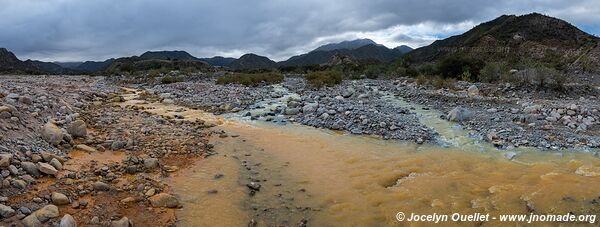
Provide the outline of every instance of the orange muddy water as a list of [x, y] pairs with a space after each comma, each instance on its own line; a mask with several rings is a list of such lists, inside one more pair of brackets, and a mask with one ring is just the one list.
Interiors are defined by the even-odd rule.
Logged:
[[[396, 212], [421, 214], [484, 213], [493, 216], [504, 214], [565, 214], [569, 212], [576, 214], [597, 214], [600, 209], [597, 199], [600, 195], [600, 160], [588, 153], [574, 152], [551, 153], [528, 149], [515, 149], [518, 154], [513, 160], [504, 159], [504, 152], [460, 135], [465, 133], [453, 127], [451, 123], [427, 117], [427, 113], [422, 113], [423, 123], [441, 132], [443, 137], [456, 138], [455, 145], [446, 148], [434, 145], [419, 145], [370, 137], [349, 135], [292, 124], [282, 125], [223, 118], [199, 111], [170, 104], [135, 102], [133, 93], [123, 105], [143, 105], [148, 112], [161, 115], [178, 114], [191, 121], [200, 119], [218, 124], [213, 130], [224, 130], [230, 137], [212, 139], [217, 154], [200, 161], [190, 169], [182, 171], [169, 182], [183, 202], [184, 208], [178, 211], [179, 226], [246, 226], [252, 220], [259, 226], [296, 225], [305, 221], [310, 226], [431, 226], [428, 222], [411, 223], [396, 221]], [[525, 223], [501, 223], [496, 220], [485, 222], [447, 222], [443, 224], [476, 226], [521, 225]], [[246, 184], [252, 181], [261, 183], [261, 190], [252, 195]], [[555, 225], [559, 223], [534, 223], [538, 225]]]

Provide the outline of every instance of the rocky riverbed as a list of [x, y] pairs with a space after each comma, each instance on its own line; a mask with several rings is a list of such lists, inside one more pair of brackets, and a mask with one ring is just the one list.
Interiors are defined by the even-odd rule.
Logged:
[[[439, 119], [470, 131], [473, 137], [502, 149], [510, 150], [522, 146], [553, 150], [574, 149], [582, 151], [595, 149], [600, 145], [598, 89], [571, 84], [565, 92], [543, 91], [518, 87], [508, 84], [476, 84], [458, 82], [453, 89], [437, 89], [427, 85], [423, 86], [408, 78], [393, 80], [349, 80], [332, 87], [315, 88], [308, 86], [302, 78], [289, 76], [280, 84], [251, 87], [236, 85], [216, 85], [214, 79], [202, 78], [169, 84], [150, 85], [122, 83], [100, 77], [66, 76], [0, 76], [0, 225], [33, 226], [42, 224], [68, 226], [73, 223], [89, 225], [172, 225], [176, 223], [175, 209], [182, 205], [164, 179], [204, 157], [214, 154], [207, 138], [218, 131], [212, 131], [213, 123], [202, 121], [183, 121], [184, 116], [177, 113], [195, 109], [208, 111], [230, 119], [267, 121], [280, 124], [293, 123], [340, 131], [350, 134], [374, 136], [420, 144], [439, 144], [439, 132], [422, 119], [422, 112], [436, 114]], [[143, 106], [148, 103], [158, 103], [175, 108], [168, 110], [171, 115], [158, 115]], [[120, 87], [121, 85], [146, 89], [142, 92]], [[255, 185], [249, 185], [250, 191], [258, 191]]]
[[[411, 103], [418, 104], [427, 110], [438, 111], [440, 118], [456, 122], [466, 129], [474, 132], [474, 136], [491, 143], [499, 148], [506, 149], [522, 146], [556, 150], [561, 149], [576, 149], [583, 150], [599, 147], [600, 137], [597, 124], [600, 119], [599, 104], [596, 100], [598, 89], [579, 85], [569, 85], [566, 91], [561, 92], [521, 88], [508, 84], [473, 84], [459, 81], [454, 89], [436, 89], [431, 86], [418, 86], [414, 80], [407, 78], [401, 78], [397, 80], [365, 80], [345, 81], [340, 85], [316, 89], [307, 86], [302, 78], [287, 77], [281, 85], [270, 85], [254, 87], [243, 87], [235, 85], [217, 85], [208, 80], [156, 86], [152, 91], [189, 106], [199, 106], [217, 113], [236, 112], [249, 118], [280, 122], [297, 122], [305, 125], [343, 131], [354, 134], [378, 135], [386, 139], [408, 140], [421, 143], [435, 140], [436, 132], [421, 123], [410, 105], [404, 106], [393, 105], [389, 102], [390, 96]], [[266, 110], [258, 112], [254, 111], [258, 109]]]
[[123, 104], [126, 91], [109, 83], [101, 77], [51, 76], [1, 76], [0, 81], [0, 187], [0, 225], [19, 226], [59, 225], [64, 226], [87, 225], [110, 226], [129, 226], [135, 224], [141, 226], [162, 226], [173, 225], [176, 220], [174, 209], [180, 206], [177, 198], [171, 194], [169, 186], [164, 184], [161, 179], [185, 167], [197, 159], [209, 154], [211, 148], [206, 139], [208, 132], [205, 124], [190, 122], [178, 122], [153, 115]]

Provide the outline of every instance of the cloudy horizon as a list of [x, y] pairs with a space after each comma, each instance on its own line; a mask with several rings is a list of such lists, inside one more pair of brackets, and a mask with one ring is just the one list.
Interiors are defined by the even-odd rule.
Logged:
[[565, 20], [596, 36], [600, 30], [600, 5], [591, 0], [560, 1], [556, 0], [542, 1], [536, 0], [478, 1], [404, 0], [400, 1], [386, 0], [366, 1], [362, 0], [300, 1], [268, 0], [254, 2], [242, 0], [205, 1], [177, 0], [168, 2], [135, 0], [128, 1], [106, 0], [77, 1], [73, 0], [0, 0], [0, 47], [4, 47], [15, 53], [20, 60], [33, 59], [47, 61], [67, 61], [104, 60], [110, 58], [138, 55], [149, 50], [184, 50], [197, 57], [223, 56], [236, 58], [246, 53], [253, 53], [265, 56], [277, 61], [285, 60], [292, 56], [310, 51], [323, 44], [363, 38], [367, 38], [391, 48], [401, 45], [407, 45], [415, 48], [429, 44], [435, 40], [462, 33], [483, 22], [491, 20], [503, 14], [514, 14], [519, 15], [536, 12]]

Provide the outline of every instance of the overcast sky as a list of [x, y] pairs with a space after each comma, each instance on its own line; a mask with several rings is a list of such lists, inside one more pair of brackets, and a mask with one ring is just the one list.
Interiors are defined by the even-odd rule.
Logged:
[[461, 33], [482, 22], [493, 19], [503, 14], [523, 14], [535, 11], [569, 21], [589, 33], [600, 34], [600, 0], [363, 0], [209, 0], [57, 0], [0, 0], [0, 47], [5, 47], [12, 51], [22, 60], [29, 58], [50, 61], [102, 60], [112, 57], [139, 55], [147, 50], [185, 50], [197, 57], [208, 57], [217, 55], [235, 57], [251, 52], [277, 60], [284, 60], [291, 56], [309, 51], [325, 43], [362, 38], [369, 38], [390, 48], [400, 45], [415, 47], [426, 45], [438, 39]]

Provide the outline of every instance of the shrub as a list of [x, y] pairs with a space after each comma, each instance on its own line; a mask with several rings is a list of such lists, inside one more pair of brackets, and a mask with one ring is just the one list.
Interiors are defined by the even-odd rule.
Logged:
[[308, 83], [313, 86], [317, 87], [326, 86], [330, 86], [341, 83], [342, 81], [342, 74], [340, 71], [334, 70], [329, 70], [327, 71], [322, 71], [312, 72], [308, 73], [305, 77]]
[[444, 78], [438, 77], [434, 79], [432, 84], [435, 88], [440, 89], [445, 88], [453, 90], [455, 89], [455, 84], [456, 80], [451, 78]]
[[370, 79], [376, 79], [382, 75], [383, 73], [384, 75], [384, 70], [382, 66], [376, 65], [368, 65], [364, 71], [365, 76]]
[[416, 85], [426, 85], [429, 81], [427, 77], [423, 75], [419, 75], [416, 79], [416, 81], [414, 81], [418, 84]]
[[486, 64], [480, 72], [478, 77], [479, 81], [489, 83], [498, 81], [502, 79], [508, 72], [509, 71], [507, 66], [503, 63], [499, 62], [491, 62]]
[[255, 86], [262, 83], [271, 84], [282, 82], [284, 78], [282, 74], [271, 72], [266, 73], [239, 73], [227, 74], [222, 76], [217, 79], [217, 84], [241, 84], [247, 86]]
[[169, 84], [179, 82], [181, 82], [181, 79], [173, 76], [165, 76], [161, 78], [161, 83], [164, 84]]
[[458, 56], [451, 56], [446, 58], [439, 63], [437, 68], [438, 74], [445, 78], [453, 78], [474, 81], [478, 80], [479, 73], [484, 66], [484, 62], [481, 60], [466, 57]]

